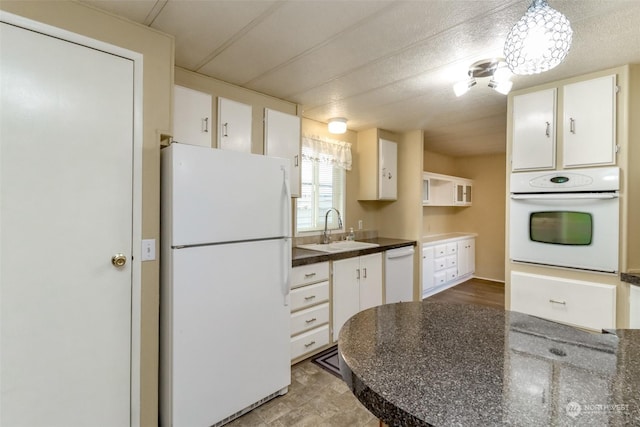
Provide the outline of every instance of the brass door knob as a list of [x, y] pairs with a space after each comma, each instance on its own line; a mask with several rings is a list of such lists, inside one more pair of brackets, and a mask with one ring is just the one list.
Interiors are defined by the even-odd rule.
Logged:
[[121, 267], [125, 265], [127, 260], [126, 256], [124, 254], [118, 253], [113, 256], [111, 260], [113, 265], [117, 267]]

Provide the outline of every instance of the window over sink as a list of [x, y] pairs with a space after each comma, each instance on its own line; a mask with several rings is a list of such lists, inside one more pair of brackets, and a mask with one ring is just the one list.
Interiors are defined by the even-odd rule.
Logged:
[[[351, 170], [351, 143], [314, 136], [303, 136], [302, 141], [301, 184], [301, 192], [300, 197], [296, 199], [296, 235], [315, 234], [325, 229], [325, 216], [328, 210], [332, 208], [339, 210], [344, 224], [344, 213], [346, 186], [346, 175], [345, 170]], [[328, 222], [327, 226], [329, 230], [343, 231], [343, 229], [338, 230], [338, 217], [333, 211], [328, 217]]]

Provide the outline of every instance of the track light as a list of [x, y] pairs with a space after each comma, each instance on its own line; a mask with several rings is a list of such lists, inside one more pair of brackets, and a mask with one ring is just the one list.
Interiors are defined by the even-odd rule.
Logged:
[[461, 96], [477, 83], [477, 78], [492, 77], [488, 85], [491, 88], [504, 95], [508, 94], [512, 87], [513, 83], [509, 80], [511, 75], [506, 63], [502, 58], [497, 59], [489, 59], [479, 61], [471, 65], [468, 71], [468, 79], [455, 83], [453, 88], [456, 96]]

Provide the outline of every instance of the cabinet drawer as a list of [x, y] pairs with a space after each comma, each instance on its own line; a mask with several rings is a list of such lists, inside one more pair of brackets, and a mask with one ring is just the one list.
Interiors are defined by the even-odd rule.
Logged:
[[556, 321], [595, 330], [615, 327], [615, 311], [616, 291], [615, 286], [603, 284], [524, 273], [512, 272], [511, 277], [511, 310], [537, 316]]
[[329, 343], [329, 325], [325, 325], [301, 334], [291, 339], [291, 359], [294, 359], [324, 346]]
[[457, 268], [451, 268], [446, 270], [446, 281], [448, 282], [456, 279], [458, 276]]
[[291, 291], [291, 311], [295, 311], [304, 308], [312, 306], [329, 300], [329, 282], [327, 281], [322, 282], [297, 288]]
[[307, 284], [328, 280], [329, 276], [329, 261], [325, 262], [300, 266], [292, 268], [291, 287], [294, 288], [306, 285]]
[[450, 256], [446, 257], [446, 267], [449, 268], [457, 266], [457, 256], [455, 255]]
[[304, 331], [311, 329], [329, 322], [329, 303], [325, 303], [320, 305], [296, 312], [291, 315], [291, 334], [292, 336]]
[[450, 255], [450, 254], [454, 254], [457, 253], [457, 243], [448, 243], [446, 246], [446, 253]]
[[447, 279], [446, 271], [440, 271], [434, 275], [434, 278], [435, 286], [444, 285], [442, 284], [446, 283]]
[[435, 257], [443, 256], [447, 254], [447, 245], [445, 244], [441, 244], [443, 245], [439, 245], [435, 246]]

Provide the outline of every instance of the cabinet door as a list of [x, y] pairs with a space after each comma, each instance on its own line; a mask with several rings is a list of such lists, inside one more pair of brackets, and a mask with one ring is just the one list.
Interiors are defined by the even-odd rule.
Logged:
[[355, 257], [336, 261], [333, 262], [333, 340], [337, 342], [340, 329], [348, 319], [359, 311], [359, 258]]
[[218, 148], [244, 152], [251, 153], [252, 106], [220, 97], [218, 99], [218, 130], [217, 134]]
[[291, 163], [290, 176], [290, 187], [292, 197], [300, 197], [300, 133], [301, 127], [300, 118], [297, 116], [280, 112], [275, 110], [265, 109], [265, 140], [264, 151], [265, 155], [290, 159]]
[[379, 199], [384, 199], [393, 200], [397, 199], [397, 143], [383, 139], [379, 139]]
[[458, 270], [459, 276], [462, 276], [473, 273], [475, 270], [475, 239], [469, 239], [458, 242]]
[[615, 120], [616, 75], [612, 75], [564, 86], [563, 145], [563, 166], [568, 167], [577, 167], [593, 165], [615, 164]]
[[434, 276], [435, 272], [434, 259], [434, 246], [425, 246], [422, 250], [422, 297], [424, 298], [426, 292], [435, 286], [435, 281]]
[[173, 140], [181, 143], [211, 147], [211, 131], [210, 133], [211, 121], [212, 96], [206, 93], [201, 92], [184, 87], [175, 85], [174, 90], [173, 131]]
[[360, 272], [359, 295], [359, 310], [361, 311], [368, 308], [380, 305], [382, 304], [382, 296], [383, 292], [382, 285], [382, 253], [360, 256]]
[[512, 123], [513, 127], [512, 148], [512, 170], [551, 169], [555, 168], [556, 136], [556, 88], [530, 93], [513, 97], [513, 112]]
[[471, 206], [471, 201], [472, 186], [470, 183], [462, 182], [457, 182], [454, 187], [454, 204], [461, 206]]

